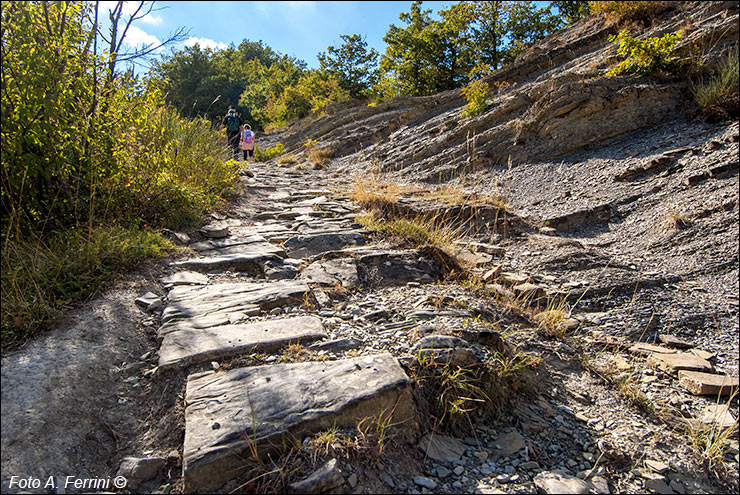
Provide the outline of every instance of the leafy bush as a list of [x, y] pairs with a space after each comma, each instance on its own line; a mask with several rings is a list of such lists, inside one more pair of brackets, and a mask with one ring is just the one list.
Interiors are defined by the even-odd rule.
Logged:
[[646, 40], [640, 40], [630, 36], [630, 31], [622, 30], [616, 35], [609, 36], [609, 41], [618, 44], [618, 54], [625, 59], [620, 62], [606, 73], [606, 75], [632, 74], [639, 75], [649, 75], [657, 72], [674, 73], [680, 70], [685, 64], [673, 54], [674, 47], [682, 38], [682, 33], [669, 33], [661, 37], [653, 37]]
[[90, 296], [113, 269], [124, 270], [162, 250], [166, 242], [154, 232], [157, 227], [178, 227], [198, 221], [206, 211], [223, 200], [238, 176], [238, 167], [219, 158], [223, 155], [224, 141], [205, 119], [185, 120], [165, 105], [162, 93], [110, 68], [113, 55], [90, 50], [97, 31], [91, 20], [92, 2], [3, 2], [1, 40], [2, 114], [0, 192], [2, 227], [2, 314], [3, 344], [28, 336], [60, 308]]
[[701, 77], [691, 84], [691, 91], [696, 101], [709, 117], [713, 119], [737, 118], [740, 113], [740, 99], [738, 82], [740, 78], [738, 56], [739, 54], [737, 45], [726, 54], [708, 75]]
[[284, 152], [284, 147], [282, 143], [279, 143], [274, 146], [265, 150], [261, 150], [258, 145], [255, 145], [254, 155], [255, 161], [260, 162], [265, 162], [270, 160], [278, 156]]
[[490, 89], [489, 85], [480, 79], [490, 71], [490, 66], [485, 64], [479, 64], [469, 72], [469, 76], [471, 80], [466, 86], [461, 89], [461, 93], [469, 103], [463, 108], [463, 114], [469, 117], [473, 117], [481, 114], [489, 108], [486, 99], [490, 93]]

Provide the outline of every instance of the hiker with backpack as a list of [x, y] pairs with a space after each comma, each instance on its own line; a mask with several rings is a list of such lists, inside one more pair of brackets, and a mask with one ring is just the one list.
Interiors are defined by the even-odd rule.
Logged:
[[234, 160], [239, 160], [239, 140], [243, 123], [241, 119], [233, 108], [229, 107], [227, 115], [223, 120], [223, 124], [226, 128], [228, 146], [231, 147]]
[[249, 124], [245, 124], [242, 128], [239, 145], [243, 152], [243, 157], [244, 161], [253, 161], [253, 157], [255, 142], [255, 136], [251, 129], [251, 127]]

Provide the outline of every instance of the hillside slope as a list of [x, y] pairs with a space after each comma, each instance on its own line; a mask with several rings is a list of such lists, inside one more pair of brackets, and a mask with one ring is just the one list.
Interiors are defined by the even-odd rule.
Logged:
[[[643, 332], [643, 338], [656, 338], [658, 330], [698, 339], [720, 351], [720, 361], [736, 373], [738, 358], [738, 121], [720, 124], [703, 123], [692, 106], [687, 80], [627, 77], [595, 77], [617, 61], [616, 47], [606, 40], [619, 29], [600, 18], [589, 18], [551, 36], [522, 54], [514, 63], [492, 74], [488, 83], [506, 81], [512, 85], [489, 101], [489, 110], [471, 119], [461, 115], [465, 102], [457, 89], [429, 97], [399, 98], [371, 107], [352, 102], [328, 108], [325, 115], [302, 121], [268, 140], [284, 142], [288, 152], [299, 153], [308, 138], [335, 154], [330, 168], [337, 181], [371, 175], [392, 182], [458, 186], [477, 193], [503, 197], [511, 214], [527, 220], [529, 230], [504, 239], [501, 232], [478, 230], [478, 240], [506, 244], [505, 268], [577, 280], [591, 289], [578, 301], [582, 310], [615, 313], [610, 317], [620, 322], [612, 331], [624, 333]], [[641, 38], [684, 30], [678, 50], [688, 52], [696, 43], [709, 64], [738, 42], [738, 5], [734, 2], [676, 2], [666, 8], [651, 25], [638, 33]], [[544, 225], [555, 229], [557, 237], [537, 235]]]

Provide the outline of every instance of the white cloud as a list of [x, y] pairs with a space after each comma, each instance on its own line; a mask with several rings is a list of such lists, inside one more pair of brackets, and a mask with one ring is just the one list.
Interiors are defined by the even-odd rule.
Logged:
[[153, 26], [157, 26], [161, 25], [164, 21], [162, 17], [153, 15], [152, 14], [148, 14], [141, 19], [140, 20], [142, 23], [149, 24]]
[[[114, 10], [118, 2], [105, 0], [99, 2], [99, 11], [106, 20], [107, 18], [108, 12]], [[163, 18], [149, 13], [137, 21], [154, 26], [159, 26], [164, 22]], [[127, 18], [134, 14], [140, 2], [132, 2], [128, 1], [123, 3], [122, 12], [124, 18]], [[145, 12], [148, 7], [146, 5], [143, 10]], [[139, 15], [143, 13], [139, 11]]]
[[157, 46], [162, 42], [155, 36], [147, 33], [136, 26], [132, 25], [128, 29], [124, 43], [134, 48], [138, 48], [144, 45], [149, 46]]
[[228, 48], [228, 44], [221, 42], [217, 42], [214, 40], [207, 38], [200, 38], [190, 36], [184, 43], [185, 46], [192, 46], [196, 44], [200, 45], [201, 48], [209, 48], [215, 50], [219, 50]]

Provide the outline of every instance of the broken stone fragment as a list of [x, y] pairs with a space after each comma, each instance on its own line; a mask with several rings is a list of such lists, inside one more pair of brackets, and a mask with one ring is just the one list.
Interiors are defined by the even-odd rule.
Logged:
[[699, 372], [694, 371], [680, 370], [678, 374], [680, 385], [690, 392], [695, 395], [725, 396], [733, 394], [738, 388], [738, 377]]
[[678, 352], [676, 350], [648, 343], [638, 342], [629, 347], [629, 352], [633, 354], [637, 354], [647, 356], [657, 353], [662, 354], [674, 354]]
[[700, 420], [702, 423], [723, 429], [731, 428], [736, 424], [737, 420], [729, 410], [729, 403], [725, 404], [709, 404], [705, 409]]
[[136, 304], [143, 309], [149, 312], [153, 311], [162, 307], [162, 298], [158, 295], [151, 292], [147, 292], [147, 293], [137, 298], [135, 301]]
[[589, 487], [586, 482], [574, 476], [571, 476], [557, 470], [555, 471], [545, 471], [538, 474], [533, 480], [537, 492], [541, 494], [589, 494]]
[[135, 457], [126, 457], [121, 460], [117, 475], [125, 478], [127, 482], [126, 488], [135, 490], [144, 483], [156, 477], [160, 469], [164, 467], [165, 463], [164, 459], [160, 457], [139, 458]]
[[684, 370], [708, 372], [712, 371], [712, 367], [711, 363], [692, 354], [685, 353], [665, 354], [660, 354], [656, 353], [649, 356], [647, 362], [648, 365], [664, 372], [676, 376], [679, 370]]
[[669, 346], [682, 349], [687, 349], [693, 347], [693, 344], [674, 336], [666, 334], [659, 334], [660, 341]]
[[332, 459], [323, 465], [308, 477], [300, 481], [292, 483], [289, 486], [293, 493], [306, 493], [310, 494], [319, 493], [338, 487], [344, 482], [342, 472], [337, 465], [337, 459]]
[[227, 224], [219, 222], [215, 222], [204, 226], [200, 228], [200, 232], [205, 236], [209, 238], [221, 238], [225, 237], [229, 235], [229, 228]]
[[526, 282], [514, 286], [513, 289], [517, 296], [526, 297], [541, 297], [545, 295], [545, 291], [543, 286]]
[[423, 338], [416, 344], [412, 350], [412, 354], [420, 360], [428, 359], [435, 363], [441, 363], [463, 367], [476, 363], [478, 359], [475, 353], [468, 343], [464, 340], [459, 338], [445, 335], [431, 335]]
[[439, 462], [444, 462], [453, 463], [459, 460], [466, 451], [467, 447], [463, 442], [456, 438], [444, 435], [429, 433], [423, 437], [419, 443], [419, 448], [430, 458]]
[[502, 273], [502, 265], [497, 265], [492, 268], [486, 272], [484, 274], [482, 278], [483, 282], [490, 282], [498, 278]]

